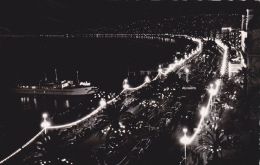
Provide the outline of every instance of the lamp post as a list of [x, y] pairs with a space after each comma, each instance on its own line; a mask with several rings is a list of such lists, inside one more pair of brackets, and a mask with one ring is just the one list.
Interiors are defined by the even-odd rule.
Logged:
[[145, 83], [149, 83], [151, 81], [148, 75], [147, 77], [146, 75], [145, 79]]
[[41, 124], [41, 126], [44, 130], [45, 134], [47, 133], [47, 129], [51, 124], [48, 120], [48, 114], [47, 113], [43, 113], [42, 116], [43, 120]]
[[107, 104], [105, 99], [103, 98], [102, 97], [99, 103], [101, 108], [102, 106], [102, 108], [106, 107]]
[[130, 87], [128, 81], [127, 77], [125, 80], [124, 78], [123, 85], [123, 89], [128, 89]]
[[209, 87], [208, 91], [210, 95], [210, 108], [212, 111], [212, 98], [214, 94], [214, 90], [212, 82], [210, 85], [210, 89]]
[[210, 89], [209, 87], [208, 91], [210, 95], [210, 108], [212, 109], [213, 104], [214, 100], [214, 96], [216, 96], [218, 92], [220, 84], [221, 83], [220, 80], [218, 80], [215, 82], [215, 88], [213, 87], [214, 85], [212, 84], [210, 84]]
[[[185, 165], [187, 164], [187, 160], [186, 162], [187, 157], [187, 153], [186, 149], [187, 147], [187, 143], [184, 143], [184, 149], [185, 155], [184, 153], [185, 161]], [[185, 140], [187, 138], [186, 133], [187, 133], [187, 129], [185, 128], [183, 129]]]
[[161, 75], [162, 71], [162, 66], [160, 64], [158, 67], [158, 74]]
[[190, 140], [187, 136], [187, 128], [183, 128], [183, 131], [184, 135], [180, 140], [180, 141], [184, 146], [184, 153], [185, 165], [186, 165], [187, 161], [186, 163], [187, 155], [187, 149], [186, 149], [188, 144], [190, 144]]
[[189, 80], [189, 78], [188, 78], [190, 70], [187, 68], [185, 68], [186, 80], [187, 84]]
[[208, 109], [206, 107], [202, 107], [200, 113], [201, 117], [203, 117], [207, 116], [208, 112]]

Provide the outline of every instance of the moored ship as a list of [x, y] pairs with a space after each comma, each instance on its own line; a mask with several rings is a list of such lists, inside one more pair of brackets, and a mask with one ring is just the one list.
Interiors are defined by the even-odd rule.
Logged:
[[91, 86], [91, 83], [86, 81], [87, 82], [80, 82], [78, 78], [78, 70], [77, 73], [77, 79], [76, 81], [64, 80], [59, 82], [57, 77], [57, 73], [55, 68], [56, 81], [54, 82], [49, 82], [39, 83], [39, 85], [17, 85], [16, 89], [15, 87], [15, 92], [18, 94], [25, 94], [44, 95], [86, 95], [93, 94], [98, 90], [97, 87], [93, 86]]

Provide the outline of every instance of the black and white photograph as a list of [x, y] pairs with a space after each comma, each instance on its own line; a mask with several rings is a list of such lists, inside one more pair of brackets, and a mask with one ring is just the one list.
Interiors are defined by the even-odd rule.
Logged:
[[0, 2], [0, 146], [0, 165], [260, 165], [260, 1], [255, 0], [104, 0], [4, 0]]

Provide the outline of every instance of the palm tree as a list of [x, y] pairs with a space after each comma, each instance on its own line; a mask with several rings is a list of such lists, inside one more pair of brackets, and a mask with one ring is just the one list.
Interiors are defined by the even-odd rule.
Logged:
[[197, 144], [194, 148], [194, 152], [199, 154], [203, 159], [210, 162], [211, 163], [215, 163], [219, 162], [222, 157], [223, 157], [222, 152], [223, 148], [228, 147], [227, 144], [228, 139], [226, 135], [225, 136], [224, 131], [219, 125], [219, 120], [220, 118], [213, 114], [211, 114], [208, 121], [207, 121], [202, 130], [197, 140]]
[[240, 85], [242, 85], [247, 88], [248, 88], [249, 83], [248, 85], [249, 82], [250, 84], [249, 80], [253, 80], [258, 78], [257, 75], [259, 75], [259, 72], [257, 73], [252, 70], [253, 69], [243, 67], [235, 76], [236, 79], [242, 78], [243, 80], [242, 84]]
[[39, 163], [42, 161], [47, 161], [45, 160], [52, 161], [56, 161], [58, 157], [62, 156], [61, 151], [57, 144], [55, 140], [55, 136], [54, 139], [49, 133], [44, 135], [32, 146], [33, 153], [31, 154], [29, 154], [29, 156], [24, 158], [24, 162], [27, 164], [36, 164], [36, 162]]

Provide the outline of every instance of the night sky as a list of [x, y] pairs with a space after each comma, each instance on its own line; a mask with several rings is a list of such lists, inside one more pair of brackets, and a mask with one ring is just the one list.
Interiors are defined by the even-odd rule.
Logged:
[[1, 0], [0, 7], [0, 33], [13, 33], [17, 34], [24, 33], [70, 33], [83, 31], [89, 28], [93, 28], [117, 24], [133, 22], [135, 20], [143, 19], [169, 17], [176, 15], [188, 15], [208, 13], [234, 13], [243, 14], [246, 8], [254, 8], [260, 3], [254, 2], [190, 2], [192, 1], [184, 2], [150, 2], [142, 1], [138, 2], [106, 1], [97, 0], [87, 1], [80, 0], [76, 2], [72, 0], [27, 0], [23, 1], [15, 0], [11, 0], [5, 3]]

